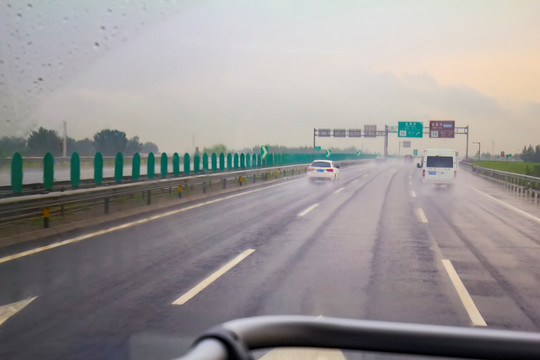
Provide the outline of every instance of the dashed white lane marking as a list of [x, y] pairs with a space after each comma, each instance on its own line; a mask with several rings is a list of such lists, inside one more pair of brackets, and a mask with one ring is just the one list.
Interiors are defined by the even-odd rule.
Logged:
[[317, 203], [312, 205], [311, 206], [299, 213], [298, 214], [299, 217], [305, 216], [307, 214], [318, 206], [320, 205]]
[[473, 326], [487, 326], [487, 325], [464, 285], [452, 264], [447, 258], [442, 260], [443, 265], [447, 272], [457, 292], [459, 297], [463, 304], [471, 320]]
[[414, 190], [411, 190], [411, 196], [414, 198], [416, 198], [416, 194]]
[[343, 187], [339, 189], [334, 192], [336, 194], [337, 194], [344, 190], [346, 188], [344, 187]]
[[538, 223], [540, 223], [540, 218], [528, 213], [509, 204], [490, 195], [479, 190], [472, 186], [471, 187], [471, 188], [480, 194], [497, 203], [516, 213], [534, 221]]
[[33, 298], [29, 298], [16, 302], [5, 305], [0, 306], [0, 326], [7, 320], [18, 312], [20, 311], [38, 297], [31, 297]]
[[281, 183], [279, 184], [273, 185], [266, 187], [224, 197], [189, 206], [179, 209], [170, 211], [135, 221], [112, 227], [102, 230], [79, 236], [59, 242], [29, 250], [19, 253], [1, 258], [0, 259], [0, 264], [6, 262], [45, 251], [84, 240], [101, 235], [124, 229], [180, 213], [190, 210], [208, 205], [230, 199], [277, 187], [288, 183]]
[[186, 293], [174, 301], [171, 305], [183, 305], [198, 294], [215, 281], [255, 251], [254, 249], [248, 249], [243, 252], [218, 270], [206, 278]]
[[428, 223], [428, 220], [425, 215], [422, 209], [420, 208], [416, 208], [415, 211], [415, 213], [419, 221], [423, 223]]
[[358, 179], [356, 179], [352, 181], [351, 184], [354, 183], [358, 182]]
[[408, 181], [409, 185], [412, 185], [412, 181], [410, 178]]

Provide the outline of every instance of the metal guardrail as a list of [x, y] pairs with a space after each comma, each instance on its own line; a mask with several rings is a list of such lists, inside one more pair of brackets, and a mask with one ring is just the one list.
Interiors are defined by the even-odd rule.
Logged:
[[188, 353], [179, 359], [186, 360], [195, 360], [254, 359], [249, 351], [277, 347], [307, 347], [379, 352], [395, 354], [419, 355], [482, 359], [540, 359], [540, 334], [533, 332], [457, 327], [335, 318], [318, 318], [306, 316], [263, 316], [232, 320], [209, 330], [198, 339]]
[[[292, 165], [272, 167], [216, 173], [209, 173], [196, 175], [135, 182], [131, 183], [108, 185], [90, 188], [68, 190], [61, 192], [53, 192], [0, 199], [0, 223], [12, 222], [20, 219], [35, 218], [37, 213], [43, 211], [44, 226], [48, 228], [48, 218], [50, 214], [49, 207], [61, 207], [65, 205], [87, 202], [103, 201], [104, 212], [109, 213], [109, 199], [141, 192], [146, 194], [147, 204], [151, 204], [151, 191], [165, 189], [184, 189], [189, 186], [202, 185], [204, 193], [211, 182], [220, 181], [224, 189], [227, 185], [227, 181], [231, 179], [249, 181], [256, 181], [257, 176], [266, 181], [269, 174], [282, 173], [297, 173], [304, 172], [309, 164]], [[367, 160], [343, 161], [339, 164], [344, 166], [366, 162]]]
[[514, 173], [477, 166], [467, 162], [460, 162], [460, 166], [465, 169], [505, 188], [516, 193], [519, 196], [531, 197], [533, 201], [538, 203], [540, 199], [540, 178], [531, 176]]

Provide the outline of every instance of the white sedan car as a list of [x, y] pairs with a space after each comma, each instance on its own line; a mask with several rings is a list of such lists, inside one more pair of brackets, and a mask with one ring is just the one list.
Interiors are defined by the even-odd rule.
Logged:
[[310, 182], [325, 181], [330, 181], [334, 182], [339, 181], [340, 175], [339, 166], [332, 161], [328, 160], [317, 160], [312, 162], [308, 168], [307, 175]]

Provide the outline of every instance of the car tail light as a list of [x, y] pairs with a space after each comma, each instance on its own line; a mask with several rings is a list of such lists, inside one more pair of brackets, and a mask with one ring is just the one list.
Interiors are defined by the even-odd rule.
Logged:
[[426, 178], [425, 177], [425, 169], [423, 169], [422, 172], [422, 177]]
[[326, 169], [327, 172], [331, 172], [335, 171], [331, 168]]
[[454, 171], [454, 177], [458, 176], [457, 175], [457, 171], [455, 169]]

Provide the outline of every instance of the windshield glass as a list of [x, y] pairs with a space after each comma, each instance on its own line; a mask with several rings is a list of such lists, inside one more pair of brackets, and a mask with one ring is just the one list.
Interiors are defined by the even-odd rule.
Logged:
[[[264, 315], [298, 315], [539, 332], [540, 328], [540, 1], [488, 0], [467, 1], [189, 0], [39, 0], [0, 0], [0, 359], [170, 359], [180, 357], [202, 331], [227, 320]], [[351, 354], [338, 351], [331, 356], [354, 358]]]

